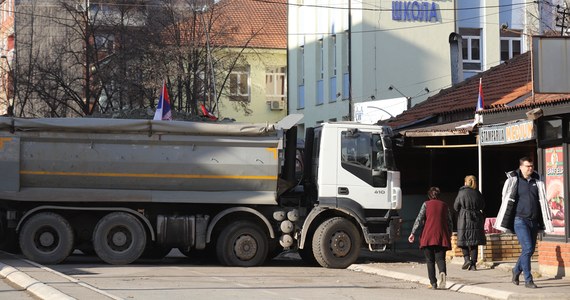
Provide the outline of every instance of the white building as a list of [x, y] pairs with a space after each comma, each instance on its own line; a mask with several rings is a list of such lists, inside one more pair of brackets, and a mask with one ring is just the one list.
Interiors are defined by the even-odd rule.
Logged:
[[[522, 0], [475, 0], [471, 1], [435, 0], [431, 1], [343, 0], [289, 0], [288, 21], [289, 113], [304, 113], [304, 126], [311, 127], [323, 121], [354, 120], [354, 103], [407, 96], [411, 106], [452, 85], [452, 71], [450, 38], [456, 32], [462, 37], [459, 61], [459, 80], [488, 69], [515, 55], [529, 50], [527, 35], [556, 30], [554, 23], [556, 4], [537, 4]], [[538, 22], [538, 5], [542, 5], [543, 15], [542, 23]]]

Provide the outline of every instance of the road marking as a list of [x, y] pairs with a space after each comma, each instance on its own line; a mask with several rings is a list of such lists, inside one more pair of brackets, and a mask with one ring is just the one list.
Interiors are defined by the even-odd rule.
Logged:
[[209, 277], [215, 279], [219, 281], [228, 281], [224, 278], [216, 277]]
[[278, 295], [280, 294], [270, 291], [266, 290], [262, 290], [262, 292], [263, 292], [270, 295]]
[[72, 282], [89, 289], [97, 293], [116, 300], [124, 300], [124, 298], [119, 297], [99, 289], [78, 279], [76, 279], [67, 275], [57, 271], [44, 266], [35, 262], [25, 259], [21, 259], [24, 261], [41, 269], [59, 276], [64, 278]]

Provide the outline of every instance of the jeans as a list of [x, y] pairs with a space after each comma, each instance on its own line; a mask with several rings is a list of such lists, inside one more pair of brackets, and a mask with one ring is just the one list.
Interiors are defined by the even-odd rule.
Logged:
[[423, 248], [424, 255], [425, 255], [429, 279], [431, 284], [437, 283], [437, 279], [435, 269], [435, 265], [437, 262], [437, 266], [440, 273], [442, 272], [446, 274], [446, 263], [445, 259], [446, 249], [440, 246], [428, 246]]
[[523, 218], [515, 217], [514, 224], [514, 229], [522, 249], [520, 255], [514, 268], [514, 271], [517, 273], [524, 272], [525, 283], [526, 282], [534, 281], [531, 272], [531, 258], [534, 253], [537, 239], [538, 227], [538, 222]]

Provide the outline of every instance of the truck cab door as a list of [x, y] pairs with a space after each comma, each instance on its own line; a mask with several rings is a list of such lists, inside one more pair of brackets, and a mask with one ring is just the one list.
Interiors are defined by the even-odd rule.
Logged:
[[339, 129], [340, 141], [340, 155], [338, 163], [337, 187], [337, 197], [341, 197], [348, 198], [359, 203], [364, 209], [390, 209], [391, 207], [388, 190], [389, 186], [384, 147], [380, 134], [371, 132], [349, 129]]

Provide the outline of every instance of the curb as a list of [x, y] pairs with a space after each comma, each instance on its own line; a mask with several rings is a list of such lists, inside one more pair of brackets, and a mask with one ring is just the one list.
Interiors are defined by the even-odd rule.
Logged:
[[24, 273], [10, 266], [0, 263], [0, 277], [9, 281], [20, 287], [25, 290], [28, 291], [38, 298], [46, 300], [73, 300], [75, 299], [50, 286], [36, 280]]
[[[447, 289], [452, 291], [479, 295], [493, 299], [505, 299], [503, 300], [511, 299], [516, 293], [480, 287], [457, 283], [447, 280]], [[353, 271], [368, 273], [412, 282], [417, 282], [421, 284], [429, 285], [430, 283], [426, 277], [391, 271], [384, 269], [380, 269], [377, 267], [371, 267], [364, 265], [354, 264], [346, 268]]]

